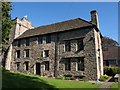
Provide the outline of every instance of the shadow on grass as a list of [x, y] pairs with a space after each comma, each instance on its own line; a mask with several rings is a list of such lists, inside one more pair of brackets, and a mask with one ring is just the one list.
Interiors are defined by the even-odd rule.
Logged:
[[37, 77], [35, 77], [24, 75], [17, 73], [12, 73], [8, 71], [4, 70], [2, 70], [2, 90], [8, 88], [12, 88], [10, 89], [14, 88], [14, 90], [18, 90], [19, 87], [19, 89], [22, 88], [22, 90], [26, 88], [26, 89], [29, 88], [31, 90], [32, 88], [38, 90], [49, 90], [50, 89], [55, 90], [59, 90], [54, 87], [54, 86], [47, 84], [48, 83], [44, 81]]

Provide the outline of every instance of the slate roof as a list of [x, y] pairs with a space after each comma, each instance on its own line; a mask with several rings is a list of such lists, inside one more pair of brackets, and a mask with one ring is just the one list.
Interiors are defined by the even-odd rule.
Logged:
[[113, 60], [117, 59], [118, 60], [119, 59], [120, 61], [120, 46], [109, 46], [107, 51], [103, 51], [103, 59], [106, 60]]
[[34, 36], [46, 34], [58, 32], [66, 31], [74, 29], [87, 27], [92, 26], [96, 26], [91, 23], [80, 18], [75, 18], [77, 19], [73, 19], [61, 22], [56, 23], [43, 26], [38, 27], [33, 29], [28, 30], [21, 35], [16, 39], [19, 39], [29, 37]]

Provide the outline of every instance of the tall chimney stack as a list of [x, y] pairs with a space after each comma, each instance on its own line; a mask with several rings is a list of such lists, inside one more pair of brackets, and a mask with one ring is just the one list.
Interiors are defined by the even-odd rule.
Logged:
[[96, 25], [99, 30], [99, 24], [98, 19], [98, 15], [96, 10], [94, 10], [90, 12], [91, 14], [91, 22]]

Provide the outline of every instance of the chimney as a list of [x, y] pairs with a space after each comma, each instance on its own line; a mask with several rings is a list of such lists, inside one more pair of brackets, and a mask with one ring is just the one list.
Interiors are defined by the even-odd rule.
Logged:
[[91, 22], [96, 25], [99, 30], [99, 24], [98, 19], [98, 15], [96, 10], [94, 10], [90, 12], [91, 14]]

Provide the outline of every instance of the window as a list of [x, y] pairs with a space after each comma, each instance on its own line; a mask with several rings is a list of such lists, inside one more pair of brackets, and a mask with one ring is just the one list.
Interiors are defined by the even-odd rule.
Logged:
[[79, 60], [78, 58], [77, 65], [77, 71], [84, 71], [84, 58], [80, 58]]
[[25, 62], [24, 65], [25, 63], [25, 70], [27, 70], [28, 72], [29, 66], [29, 62]]
[[46, 43], [51, 43], [51, 35], [47, 35], [46, 38]]
[[19, 70], [20, 68], [20, 62], [17, 62], [16, 65], [16, 70]]
[[49, 61], [45, 61], [45, 70], [48, 70], [49, 72]]
[[70, 59], [66, 59], [65, 66], [65, 70], [66, 70], [70, 71], [71, 69], [71, 60]]
[[83, 45], [83, 40], [77, 40], [76, 52], [77, 51], [83, 50], [84, 46]]
[[29, 47], [30, 40], [28, 37], [25, 41], [27, 47], [28, 45]]
[[24, 57], [29, 57], [29, 49], [25, 49], [27, 50], [24, 50]]
[[45, 51], [41, 51], [41, 57], [49, 57], [49, 50], [43, 50]]
[[20, 50], [17, 50], [16, 53], [16, 58], [20, 58]]
[[43, 42], [43, 40], [41, 36], [39, 36], [38, 39], [38, 44], [42, 44]]
[[65, 41], [65, 51], [71, 51], [71, 45], [70, 41]]
[[43, 57], [49, 57], [49, 50], [44, 50], [43, 53]]
[[17, 46], [20, 47], [21, 45], [21, 40], [18, 40], [17, 42]]

